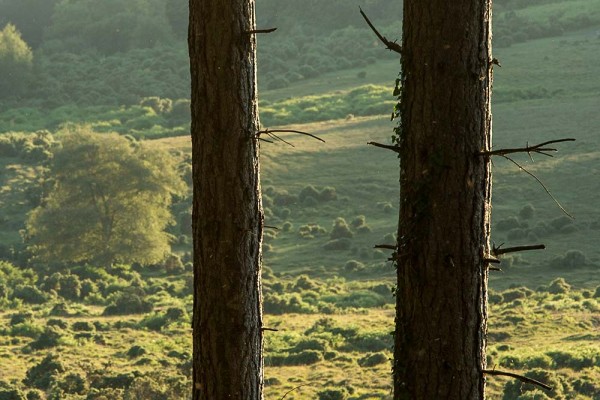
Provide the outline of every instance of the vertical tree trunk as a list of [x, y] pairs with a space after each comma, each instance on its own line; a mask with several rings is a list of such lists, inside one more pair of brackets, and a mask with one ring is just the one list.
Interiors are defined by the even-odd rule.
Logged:
[[189, 46], [192, 82], [192, 135], [194, 191], [193, 212], [194, 258], [193, 373], [193, 400], [212, 400], [235, 399], [262, 399], [262, 303], [260, 291], [260, 272], [263, 217], [260, 193], [257, 128], [257, 111], [255, 37], [248, 32], [255, 27], [254, 0], [190, 0]]
[[401, 188], [398, 245], [398, 265], [397, 312], [394, 363], [394, 398], [414, 400], [446, 399], [467, 400], [484, 398], [485, 341], [487, 318], [487, 265], [485, 259], [489, 251], [491, 180], [490, 166], [487, 159], [476, 154], [491, 147], [490, 88], [491, 84], [491, 0], [478, 1], [472, 0], [404, 0], [402, 67], [401, 125], [399, 132], [401, 174], [400, 179]]

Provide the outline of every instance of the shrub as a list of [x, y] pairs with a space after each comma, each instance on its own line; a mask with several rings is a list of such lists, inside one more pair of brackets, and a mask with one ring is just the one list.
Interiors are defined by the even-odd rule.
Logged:
[[179, 255], [173, 254], [169, 254], [164, 261], [164, 265], [166, 273], [171, 275], [183, 273], [185, 270], [184, 265]]
[[168, 321], [177, 321], [184, 318], [187, 314], [185, 309], [180, 307], [171, 307], [166, 310], [165, 316]]
[[381, 352], [377, 352], [379, 353], [370, 353], [366, 355], [358, 360], [358, 364], [362, 367], [371, 367], [384, 363], [388, 361], [388, 357], [383, 353]]
[[560, 294], [567, 293], [570, 291], [571, 287], [563, 278], [557, 278], [551, 282], [548, 288], [548, 292], [552, 294]]
[[566, 216], [562, 216], [556, 218], [551, 221], [550, 222], [550, 226], [554, 228], [555, 230], [559, 231], [563, 228], [568, 225], [573, 224], [573, 223], [572, 219]]
[[22, 39], [20, 34], [14, 25], [9, 23], [0, 32], [0, 76], [6, 77], [0, 81], [0, 98], [4, 98], [18, 96], [25, 90], [31, 77], [31, 72], [33, 60], [33, 54], [26, 42]]
[[330, 239], [351, 238], [354, 236], [344, 218], [339, 217], [334, 221], [332, 229], [330, 233]]
[[318, 196], [318, 199], [323, 202], [337, 200], [338, 196], [337, 195], [336, 189], [333, 187], [326, 187], [321, 190], [321, 191]]
[[351, 221], [350, 226], [354, 228], [358, 228], [366, 225], [366, 217], [363, 215], [359, 215], [361, 216], [358, 216]]
[[535, 208], [530, 204], [528, 204], [521, 208], [519, 212], [519, 216], [520, 218], [525, 220], [530, 219], [534, 216], [535, 212]]
[[32, 322], [25, 322], [12, 326], [10, 332], [12, 336], [21, 336], [33, 338], [37, 338], [43, 333], [44, 329], [43, 327]]
[[556, 257], [550, 261], [550, 267], [556, 269], [573, 269], [581, 267], [588, 265], [587, 259], [584, 253], [578, 250], [569, 250], [562, 256]]
[[23, 323], [27, 322], [31, 322], [33, 318], [33, 313], [29, 311], [24, 311], [26, 312], [15, 313], [17, 314], [12, 314], [10, 317], [10, 325], [12, 326]]
[[141, 356], [147, 353], [146, 349], [138, 345], [133, 345], [127, 352], [127, 356], [130, 358], [136, 358]]
[[70, 394], [77, 394], [82, 395], [86, 393], [88, 388], [88, 384], [86, 378], [76, 373], [70, 373], [60, 379], [58, 387], [65, 393]]
[[322, 353], [320, 351], [310, 350], [305, 350], [298, 353], [291, 354], [287, 357], [285, 361], [285, 365], [291, 366], [308, 365], [315, 364], [320, 362], [324, 360]]
[[309, 197], [313, 199], [314, 200], [319, 199], [320, 195], [320, 193], [314, 186], [310, 185], [308, 185], [301, 190], [298, 195], [298, 200], [303, 203], [304, 203], [307, 197]]
[[34, 341], [30, 343], [30, 347], [35, 350], [45, 349], [55, 347], [59, 344], [59, 342], [63, 335], [62, 331], [56, 327], [47, 326], [38, 338]]
[[26, 398], [20, 389], [16, 388], [1, 388], [0, 386], [0, 400], [26, 400]]
[[346, 400], [348, 397], [348, 393], [345, 388], [336, 389], [338, 388], [334, 389], [328, 389], [318, 392], [318, 400]]
[[137, 294], [125, 292], [120, 295], [116, 300], [114, 304], [112, 304], [105, 308], [103, 315], [121, 315], [134, 314], [147, 313], [152, 311], [153, 307], [152, 303], [145, 300], [139, 295]]
[[359, 261], [355, 260], [350, 260], [346, 262], [344, 266], [344, 270], [347, 272], [355, 272], [364, 270], [365, 266], [364, 264]]
[[57, 376], [65, 371], [65, 368], [57, 355], [52, 354], [48, 354], [42, 361], [29, 369], [26, 373], [26, 377], [23, 382], [29, 386], [44, 390], [48, 389], [55, 380]]
[[95, 331], [95, 327], [94, 324], [88, 321], [77, 321], [72, 324], [72, 329], [73, 331], [82, 332], [90, 332]]
[[13, 298], [22, 299], [25, 303], [34, 304], [42, 304], [48, 301], [48, 296], [43, 292], [36, 287], [32, 285], [17, 285], [13, 291]]

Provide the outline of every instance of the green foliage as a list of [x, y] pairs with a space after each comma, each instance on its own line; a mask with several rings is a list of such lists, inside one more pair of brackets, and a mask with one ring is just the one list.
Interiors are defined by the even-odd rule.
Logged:
[[348, 393], [346, 389], [344, 388], [337, 388], [335, 389], [328, 389], [318, 392], [318, 400], [344, 400], [348, 398]]
[[3, 77], [0, 81], [0, 99], [12, 96], [19, 96], [25, 89], [29, 83], [33, 59], [33, 55], [31, 50], [27, 44], [22, 39], [20, 34], [13, 24], [7, 24], [0, 32], [0, 75]]
[[52, 383], [56, 380], [57, 376], [65, 371], [64, 365], [57, 355], [50, 353], [39, 363], [30, 368], [27, 372], [24, 383], [32, 387], [42, 389], [44, 390], [49, 388]]
[[115, 303], [106, 307], [103, 313], [105, 315], [117, 315], [138, 314], [151, 312], [153, 308], [153, 304], [144, 299], [143, 297], [136, 293], [122, 292], [116, 299]]
[[183, 192], [183, 184], [175, 169], [174, 160], [169, 154], [113, 134], [97, 135], [83, 128], [78, 128], [62, 135], [62, 148], [56, 152], [50, 173], [57, 182], [43, 205], [31, 212], [27, 225], [29, 247], [38, 261], [90, 262], [109, 266], [115, 261], [149, 263], [160, 261], [169, 251], [170, 235], [163, 231], [172, 220], [169, 210], [172, 196]]
[[358, 360], [358, 364], [362, 367], [372, 367], [384, 363], [388, 362], [389, 360], [388, 356], [383, 353], [380, 352], [376, 353], [369, 353], [364, 356]]
[[333, 239], [348, 238], [352, 238], [354, 235], [346, 222], [344, 218], [339, 217], [334, 221], [332, 229], [330, 233], [330, 238]]

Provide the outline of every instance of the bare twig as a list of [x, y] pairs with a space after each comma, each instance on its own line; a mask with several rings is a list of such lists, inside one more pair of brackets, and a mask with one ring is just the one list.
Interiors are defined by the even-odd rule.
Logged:
[[277, 135], [273, 133], [273, 131], [266, 130], [262, 132], [259, 133], [264, 133], [268, 135], [268, 136], [272, 138], [280, 141], [292, 147], [296, 147], [293, 144], [283, 139]]
[[275, 28], [261, 29], [257, 29], [246, 31], [243, 33], [250, 34], [269, 33], [271, 33], [277, 30], [276, 26]]
[[402, 46], [395, 42], [389, 41], [386, 37], [381, 35], [378, 30], [377, 30], [363, 11], [362, 8], [359, 7], [360, 12], [362, 16], [365, 20], [366, 22], [380, 40], [380, 41], [386, 45], [386, 48], [390, 50], [390, 51], [394, 51], [400, 54], [401, 54], [402, 50]]
[[503, 272], [503, 270], [501, 268], [493, 266], [488, 267], [489, 270], [494, 271]]
[[273, 141], [261, 138], [258, 139], [261, 141], [263, 141], [269, 143], [274, 143]]
[[374, 248], [379, 249], [385, 249], [392, 250], [396, 250], [396, 245], [382, 244], [377, 244], [379, 245], [374, 245]]
[[367, 142], [368, 145], [372, 145], [376, 147], [382, 148], [394, 151], [394, 152], [398, 153], [400, 152], [400, 148], [398, 146], [394, 145], [387, 145], [375, 142]]
[[261, 328], [261, 331], [269, 331], [278, 332], [279, 330], [280, 329], [270, 328], [265, 327]]
[[508, 160], [514, 164], [522, 171], [534, 178], [542, 187], [546, 192], [563, 212], [564, 213], [569, 217], [574, 220], [574, 217], [568, 212], [566, 210], [550, 192], [546, 186], [544, 184], [537, 176], [526, 169], [514, 160], [511, 158], [505, 155], [500, 155], [503, 157]]
[[264, 224], [264, 228], [276, 230], [279, 230], [279, 228], [275, 226], [265, 225]]
[[552, 387], [546, 384], [531, 378], [521, 375], [509, 372], [496, 370], [483, 370], [482, 373], [489, 375], [506, 376], [510, 377], [515, 378], [523, 382], [539, 386], [547, 390], [551, 391]]
[[489, 264], [489, 263], [496, 264], [500, 264], [501, 262], [500, 260], [495, 258], [489, 257], [485, 258], [484, 257], [483, 261]]
[[[270, 136], [275, 136], [274, 133], [295, 133], [308, 136], [325, 143], [325, 140], [322, 139], [312, 134], [305, 132], [297, 130], [287, 129], [275, 129], [273, 130], [269, 129], [265, 129], [257, 132], [258, 135], [262, 134], [266, 134]], [[282, 139], [276, 136], [279, 140], [283, 140]]]
[[536, 153], [548, 156], [549, 157], [554, 157], [547, 152], [554, 152], [559, 151], [555, 148], [545, 147], [551, 144], [572, 141], [577, 140], [573, 138], [566, 138], [562, 139], [553, 140], [545, 142], [532, 146], [526, 145], [526, 147], [516, 148], [511, 148], [501, 149], [489, 151], [480, 152], [479, 155], [486, 156], [492, 156], [496, 155], [501, 156], [505, 156], [508, 154], [523, 152], [528, 153], [531, 158], [531, 153]]
[[508, 247], [503, 249], [501, 248], [502, 244], [498, 246], [493, 246], [492, 251], [493, 256], [497, 256], [508, 253], [532, 250], [542, 250], [546, 248], [544, 244], [530, 245], [518, 246], [512, 247]]
[[290, 393], [304, 386], [307, 386], [311, 384], [309, 383], [304, 383], [306, 384], [302, 384], [295, 387], [286, 392], [280, 399], [281, 400], [282, 400]]

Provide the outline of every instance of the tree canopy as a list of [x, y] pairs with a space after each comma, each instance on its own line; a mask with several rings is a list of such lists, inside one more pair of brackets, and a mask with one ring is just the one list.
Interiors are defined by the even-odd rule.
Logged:
[[0, 81], [0, 98], [17, 95], [21, 92], [26, 85], [32, 65], [33, 57], [32, 51], [25, 41], [21, 37], [21, 35], [13, 24], [7, 24], [0, 32], [0, 76], [4, 77]]
[[54, 184], [41, 206], [31, 212], [27, 225], [27, 241], [36, 261], [89, 262], [105, 265], [115, 262], [136, 262], [147, 264], [161, 261], [169, 251], [171, 237], [164, 229], [173, 222], [169, 208], [173, 196], [183, 194], [185, 187], [182, 178], [178, 175], [174, 157], [163, 150], [114, 134], [97, 134], [85, 128], [75, 128], [61, 137], [62, 146], [55, 154], [49, 170]]

